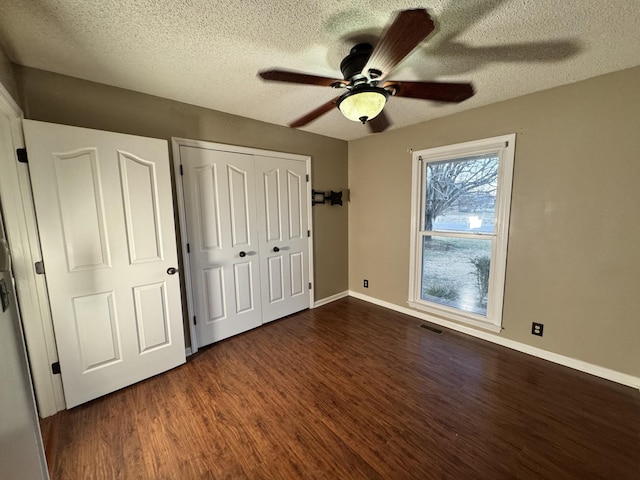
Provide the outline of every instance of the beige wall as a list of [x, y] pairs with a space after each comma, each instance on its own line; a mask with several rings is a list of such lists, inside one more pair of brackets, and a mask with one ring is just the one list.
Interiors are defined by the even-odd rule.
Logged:
[[8, 58], [2, 49], [0, 47], [0, 84], [5, 87], [8, 92], [13, 98], [17, 103], [19, 99], [17, 86], [12, 65]]
[[[349, 174], [351, 194], [349, 234], [349, 289], [407, 308], [408, 291], [411, 171], [409, 148], [417, 150], [510, 133], [517, 133], [502, 337], [635, 376], [640, 374], [640, 167], [640, 67], [603, 76], [354, 141], [349, 143]], [[544, 323], [544, 337], [536, 337], [530, 334], [532, 321]], [[362, 288], [362, 279], [369, 279], [369, 289]]]
[[[16, 77], [26, 118], [44, 121], [166, 139], [170, 140], [172, 136], [203, 140], [283, 152], [310, 155], [312, 159], [312, 188], [324, 190], [347, 188], [347, 142], [173, 101], [27, 67], [15, 66]], [[313, 208], [314, 259], [314, 293], [316, 301], [348, 289], [348, 208], [320, 205]]]
[[[515, 132], [517, 140], [502, 337], [511, 339], [628, 374], [640, 377], [640, 314], [633, 298], [640, 289], [640, 223], [636, 222], [640, 196], [640, 162], [637, 155], [640, 150], [640, 68], [635, 68], [358, 140], [349, 142], [350, 223], [347, 231], [347, 208], [314, 206], [316, 300], [349, 289], [405, 307], [408, 289], [411, 169], [409, 149], [422, 149]], [[168, 139], [175, 136], [311, 155], [314, 189], [339, 189], [347, 185], [347, 143], [341, 141], [116, 88], [24, 67], [16, 67], [17, 82], [26, 118]], [[531, 321], [545, 323], [545, 335], [541, 338], [530, 335]], [[362, 289], [363, 277], [370, 281], [370, 288]]]

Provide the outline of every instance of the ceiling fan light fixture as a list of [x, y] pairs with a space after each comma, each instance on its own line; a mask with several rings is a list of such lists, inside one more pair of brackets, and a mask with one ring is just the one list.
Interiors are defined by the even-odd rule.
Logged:
[[347, 119], [364, 123], [376, 117], [384, 108], [389, 93], [382, 88], [367, 86], [366, 87], [354, 89], [346, 93], [339, 98], [337, 102], [337, 106], [342, 113]]

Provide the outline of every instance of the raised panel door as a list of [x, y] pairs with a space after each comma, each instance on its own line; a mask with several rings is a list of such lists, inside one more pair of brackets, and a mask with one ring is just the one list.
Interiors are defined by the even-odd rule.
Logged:
[[258, 227], [260, 234], [260, 267], [261, 277], [263, 322], [269, 322], [309, 307], [310, 301], [309, 279], [308, 204], [306, 197], [306, 162], [285, 158], [262, 156], [256, 156], [256, 189], [258, 201]]
[[196, 319], [195, 325], [198, 347], [203, 346], [256, 327], [262, 324], [258, 248], [254, 170], [253, 156], [198, 147], [180, 146], [180, 159], [183, 169], [184, 197], [189, 250], [192, 295]]
[[107, 132], [25, 120], [24, 127], [29, 154], [29, 165], [53, 321], [56, 337], [66, 403], [69, 408], [185, 363], [185, 351], [178, 275], [168, 275], [168, 267], [177, 267], [177, 262], [168, 153], [166, 141]]

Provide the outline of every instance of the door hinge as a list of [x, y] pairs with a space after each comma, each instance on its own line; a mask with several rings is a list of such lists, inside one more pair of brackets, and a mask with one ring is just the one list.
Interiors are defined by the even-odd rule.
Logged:
[[36, 274], [41, 274], [39, 275], [45, 274], [45, 269], [43, 261], [37, 261], [39, 262], [35, 262], [35, 270]]
[[0, 301], [2, 308], [2, 312], [5, 312], [9, 307], [9, 292], [7, 288], [6, 283], [4, 279], [0, 279]]
[[184, 175], [183, 170], [183, 166], [181, 163], [179, 167], [180, 175]]
[[310, 239], [311, 233], [309, 229], [307, 232], [307, 237], [309, 237]]
[[190, 244], [188, 243], [187, 242], [186, 247], [187, 253], [190, 253]]
[[195, 314], [193, 317], [193, 321], [194, 325], [197, 325], [197, 320]]
[[51, 370], [53, 374], [59, 374], [61, 373], [60, 364], [59, 362], [56, 362], [51, 364]]
[[309, 174], [306, 174], [306, 182], [309, 182], [310, 179]]
[[26, 148], [20, 148], [16, 149], [17, 158], [18, 162], [23, 163], [28, 163], [28, 157]]
[[309, 282], [309, 289], [312, 289], [312, 284], [313, 283]]

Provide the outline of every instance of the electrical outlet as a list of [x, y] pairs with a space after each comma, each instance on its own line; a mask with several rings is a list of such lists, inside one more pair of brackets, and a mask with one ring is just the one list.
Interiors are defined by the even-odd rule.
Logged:
[[531, 333], [534, 335], [541, 336], [542, 338], [543, 334], [543, 331], [544, 325], [540, 323], [537, 323], [533, 322], [532, 324], [532, 328]]
[[363, 284], [364, 288], [368, 288], [368, 280], [366, 279], [364, 279]]

